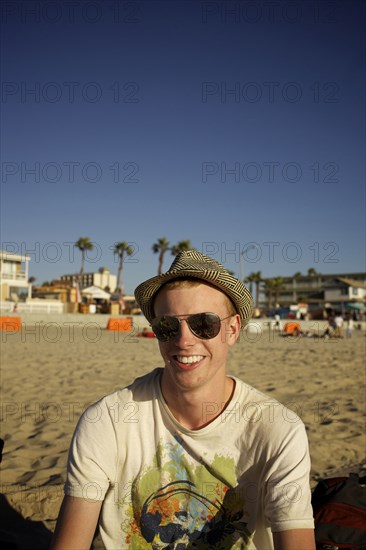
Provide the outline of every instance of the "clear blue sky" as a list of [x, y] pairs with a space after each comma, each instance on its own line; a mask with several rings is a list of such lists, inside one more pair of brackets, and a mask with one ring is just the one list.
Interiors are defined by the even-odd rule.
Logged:
[[[167, 237], [172, 244], [189, 238], [195, 248], [209, 253], [239, 275], [261, 270], [264, 276], [289, 275], [313, 267], [324, 274], [365, 271], [365, 84], [364, 75], [365, 4], [361, 1], [236, 2], [224, 1], [60, 1], [26, 1], [2, 2], [2, 46], [1, 249], [31, 254], [30, 273], [40, 282], [80, 270], [80, 253], [71, 246], [80, 236], [87, 236], [96, 244], [85, 269], [92, 272], [103, 266], [118, 270], [110, 247], [118, 240], [132, 242], [137, 253], [125, 264], [124, 279], [128, 294], [141, 281], [156, 274], [158, 259], [150, 248], [159, 237]], [[164, 265], [167, 269], [173, 257], [167, 254]], [[240, 269], [239, 253], [244, 259]]]

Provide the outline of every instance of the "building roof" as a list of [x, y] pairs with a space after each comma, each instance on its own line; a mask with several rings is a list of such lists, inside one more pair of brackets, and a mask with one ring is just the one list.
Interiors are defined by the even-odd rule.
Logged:
[[291, 281], [295, 278], [298, 282], [304, 280], [308, 281], [312, 280], [312, 281], [320, 279], [321, 280], [332, 280], [341, 278], [345, 278], [352, 279], [359, 282], [359, 279], [366, 279], [366, 274], [363, 272], [354, 272], [352, 273], [337, 273], [333, 274], [327, 273], [317, 273], [313, 275], [301, 274], [297, 277], [291, 276], [283, 276], [283, 278], [286, 282]]
[[359, 288], [366, 289], [366, 281], [359, 281], [351, 278], [343, 277], [338, 277], [337, 279], [342, 282], [350, 286]]
[[0, 259], [7, 260], [12, 260], [18, 262], [23, 262], [30, 261], [30, 257], [25, 255], [19, 255], [12, 253], [6, 251], [0, 250]]

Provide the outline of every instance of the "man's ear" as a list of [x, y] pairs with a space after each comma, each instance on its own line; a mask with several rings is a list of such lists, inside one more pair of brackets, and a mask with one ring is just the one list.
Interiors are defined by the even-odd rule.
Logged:
[[226, 334], [227, 343], [231, 346], [235, 344], [238, 339], [240, 335], [241, 324], [241, 320], [239, 314], [235, 314], [227, 320], [226, 331], [225, 330]]

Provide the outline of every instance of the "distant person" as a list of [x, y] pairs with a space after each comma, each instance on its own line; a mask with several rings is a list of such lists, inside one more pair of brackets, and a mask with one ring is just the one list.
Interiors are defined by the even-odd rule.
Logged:
[[335, 334], [336, 328], [335, 315], [333, 314], [332, 313], [328, 319], [328, 323], [331, 328]]
[[341, 338], [343, 337], [343, 318], [341, 314], [339, 313], [337, 313], [334, 320], [335, 324], [335, 333], [336, 337]]
[[84, 412], [77, 426], [70, 449], [64, 499], [54, 537], [53, 550], [90, 548], [97, 522], [106, 549], [238, 549], [315, 550], [309, 478], [310, 463], [306, 431], [300, 418], [270, 397], [263, 394], [236, 377], [227, 374], [227, 357], [252, 313], [252, 298], [247, 288], [219, 263], [196, 251], [191, 250], [178, 253], [169, 270], [140, 284], [135, 291], [136, 298], [158, 340], [163, 366], [137, 379], [127, 387], [102, 399]]
[[324, 338], [331, 338], [335, 337], [335, 333], [336, 329], [335, 320], [334, 316], [329, 316], [328, 319], [328, 323], [323, 335]]
[[351, 315], [350, 315], [346, 321], [346, 336], [347, 338], [351, 338], [353, 333], [354, 325], [354, 321]]
[[281, 326], [280, 322], [281, 318], [279, 313], [277, 310], [274, 317], [275, 321], [275, 330], [277, 331], [281, 331]]
[[155, 334], [150, 330], [146, 327], [143, 327], [142, 331], [140, 331], [137, 335], [138, 337], [151, 338], [155, 338]]

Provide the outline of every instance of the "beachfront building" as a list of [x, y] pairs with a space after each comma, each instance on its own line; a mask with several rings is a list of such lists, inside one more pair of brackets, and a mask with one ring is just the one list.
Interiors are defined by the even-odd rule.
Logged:
[[[295, 304], [304, 303], [308, 305], [309, 311], [319, 309], [331, 308], [332, 309], [344, 309], [350, 304], [359, 304], [360, 311], [366, 303], [366, 273], [336, 274], [321, 274], [309, 269], [309, 275], [303, 275], [299, 273], [291, 277], [283, 277], [281, 287], [276, 291], [277, 303], [282, 308], [289, 308]], [[260, 302], [263, 309], [268, 309], [268, 290], [264, 284], [261, 290], [263, 298]], [[277, 306], [273, 303], [272, 308]]]
[[48, 284], [36, 287], [33, 288], [33, 299], [52, 300], [56, 300], [63, 304], [70, 303], [77, 303], [78, 299], [77, 292], [76, 288], [63, 281], [55, 280]]
[[116, 275], [111, 274], [107, 268], [101, 268], [98, 272], [90, 273], [84, 273], [83, 275], [77, 274], [69, 274], [61, 276], [61, 281], [67, 282], [71, 286], [75, 286], [77, 278], [79, 281], [79, 285], [81, 289], [86, 287], [95, 286], [99, 287], [103, 289], [109, 289], [110, 293], [114, 291], [116, 287], [116, 282], [117, 278]]
[[358, 280], [345, 276], [338, 278], [337, 284], [328, 283], [328, 284], [325, 288], [324, 297], [325, 301], [334, 304], [347, 302], [350, 303], [360, 302], [366, 303], [366, 281]]
[[19, 255], [4, 251], [0, 251], [0, 302], [8, 301], [17, 302], [24, 302], [31, 298], [32, 288], [32, 284], [28, 282], [28, 263], [31, 257], [24, 255]]

